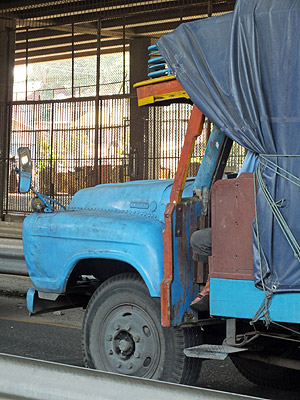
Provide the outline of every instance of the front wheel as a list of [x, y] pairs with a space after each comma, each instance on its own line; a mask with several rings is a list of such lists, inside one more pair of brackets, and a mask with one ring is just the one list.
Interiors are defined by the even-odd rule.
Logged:
[[96, 290], [90, 301], [86, 311], [83, 334], [83, 342], [86, 365], [91, 368], [147, 378], [187, 384], [196, 384], [201, 368], [201, 360], [184, 357], [183, 348], [201, 344], [201, 331], [197, 328], [184, 329], [180, 328], [162, 328], [160, 321], [160, 300], [151, 298], [143, 281], [136, 274], [121, 274], [109, 279]]

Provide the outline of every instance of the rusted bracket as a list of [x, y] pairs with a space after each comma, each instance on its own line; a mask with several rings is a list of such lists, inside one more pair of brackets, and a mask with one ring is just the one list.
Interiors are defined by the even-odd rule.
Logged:
[[164, 250], [163, 254], [164, 270], [164, 277], [161, 284], [161, 315], [162, 325], [169, 328], [171, 324], [171, 308], [172, 304], [171, 287], [173, 280], [173, 244], [172, 221], [172, 214], [176, 205], [181, 201], [182, 194], [184, 187], [196, 139], [202, 132], [205, 117], [201, 111], [194, 105], [192, 111], [189, 121], [183, 146], [178, 166], [170, 196], [170, 203], [167, 204], [165, 212], [165, 228], [163, 232], [163, 242]]
[[183, 218], [183, 208], [180, 204], [176, 206], [175, 219], [175, 237], [182, 237]]

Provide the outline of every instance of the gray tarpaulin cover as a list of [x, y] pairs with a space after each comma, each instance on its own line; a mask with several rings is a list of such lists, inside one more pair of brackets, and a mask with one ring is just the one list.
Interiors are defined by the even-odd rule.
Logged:
[[300, 179], [300, 139], [300, 0], [238, 0], [233, 13], [205, 19], [180, 25], [177, 29], [161, 38], [157, 44], [160, 51], [165, 58], [172, 71], [197, 107], [220, 129], [231, 138], [255, 153], [259, 153], [258, 179], [259, 183], [256, 203], [258, 225], [253, 222], [254, 278], [255, 284], [261, 288], [263, 275], [266, 287], [273, 291], [300, 291], [299, 241], [300, 237]]

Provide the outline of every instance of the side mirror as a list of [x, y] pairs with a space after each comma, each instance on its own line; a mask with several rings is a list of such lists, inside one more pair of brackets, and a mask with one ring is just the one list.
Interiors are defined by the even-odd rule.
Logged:
[[17, 151], [19, 159], [19, 176], [18, 191], [21, 193], [27, 193], [30, 189], [31, 185], [32, 169], [31, 156], [30, 151], [28, 147], [20, 147]]

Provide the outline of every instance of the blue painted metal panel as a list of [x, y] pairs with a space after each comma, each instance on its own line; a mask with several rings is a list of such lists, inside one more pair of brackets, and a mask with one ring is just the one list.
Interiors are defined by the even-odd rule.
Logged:
[[[186, 202], [183, 206], [183, 219], [182, 232], [180, 237], [176, 237], [175, 226], [175, 218], [176, 212], [173, 212], [172, 218], [173, 220], [173, 257], [174, 279], [172, 285], [172, 300], [171, 325], [177, 325], [181, 323], [185, 312], [189, 312], [193, 317], [194, 311], [188, 306], [198, 293], [199, 289], [198, 285], [193, 282], [194, 264], [192, 257], [192, 252], [190, 244], [190, 235], [197, 229], [196, 222], [196, 218], [201, 215], [201, 201], [194, 201], [192, 202]], [[220, 147], [223, 141], [225, 136], [220, 130], [215, 127], [212, 131], [206, 148], [205, 155], [200, 166], [193, 186], [197, 189], [202, 189], [203, 187], [210, 188], [213, 174], [219, 154]]]
[[123, 261], [131, 265], [140, 273], [147, 285], [152, 296], [160, 296], [160, 284], [163, 274], [163, 260], [162, 255], [163, 251], [162, 238], [163, 224], [157, 220], [146, 216], [124, 214], [111, 211], [91, 211], [82, 210], [76, 211], [57, 212], [52, 214], [32, 214], [24, 220], [23, 231], [24, 252], [29, 274], [36, 289], [58, 293], [64, 293], [66, 287], [67, 279], [75, 265], [82, 259], [95, 258], [105, 258]]
[[[138, 271], [148, 287], [151, 296], [160, 297], [160, 284], [163, 277], [163, 248], [162, 233], [164, 226], [164, 209], [169, 200], [173, 180], [155, 181], [139, 181], [122, 184], [107, 184], [81, 190], [75, 195], [66, 211], [62, 210], [51, 214], [40, 213], [31, 215], [26, 218], [23, 225], [23, 236], [24, 252], [29, 274], [36, 289], [48, 292], [64, 293], [66, 288], [67, 280], [75, 265], [81, 260], [91, 258], [104, 258], [118, 260], [128, 263]], [[192, 196], [193, 179], [188, 180], [183, 195]]]
[[25, 172], [27, 171], [21, 171], [19, 174], [19, 178], [18, 189], [19, 193], [26, 193], [30, 190], [31, 184], [31, 173]]
[[[255, 287], [253, 281], [241, 280], [210, 278], [210, 311], [211, 315], [215, 316], [235, 318], [252, 319], [262, 303], [264, 299], [264, 292]], [[272, 300], [269, 312], [271, 319], [277, 322], [296, 323], [300, 323], [300, 293], [278, 293], [272, 295]]]
[[171, 291], [172, 297], [171, 325], [179, 325], [182, 321], [184, 313], [188, 311], [193, 318], [195, 312], [189, 307], [191, 301], [195, 298], [198, 293], [199, 289], [198, 285], [194, 283], [194, 262], [192, 258], [192, 251], [190, 243], [191, 234], [196, 230], [196, 218], [201, 215], [201, 201], [184, 201], [183, 198], [182, 229], [181, 237], [175, 237], [175, 211], [172, 216], [173, 222], [173, 258], [174, 278]]
[[26, 302], [27, 308], [30, 313], [33, 313], [33, 309], [34, 301], [35, 290], [32, 288], [31, 288], [27, 291], [26, 298]]
[[[170, 198], [170, 194], [173, 180], [169, 179], [167, 180], [159, 180], [137, 181], [113, 184], [105, 184], [81, 190], [75, 194], [68, 207], [68, 210], [109, 210], [117, 212], [126, 212], [130, 214], [141, 214], [144, 216], [151, 216], [158, 219], [159, 221], [164, 222], [164, 212]], [[188, 179], [182, 196], [187, 197], [192, 196], [192, 191], [194, 179]]]
[[198, 189], [205, 187], [209, 189], [211, 185], [212, 175], [214, 171], [216, 166], [216, 162], [219, 155], [220, 147], [224, 139], [225, 135], [218, 128], [214, 127], [210, 135], [206, 148], [204, 157], [198, 171], [195, 181], [194, 187]]

